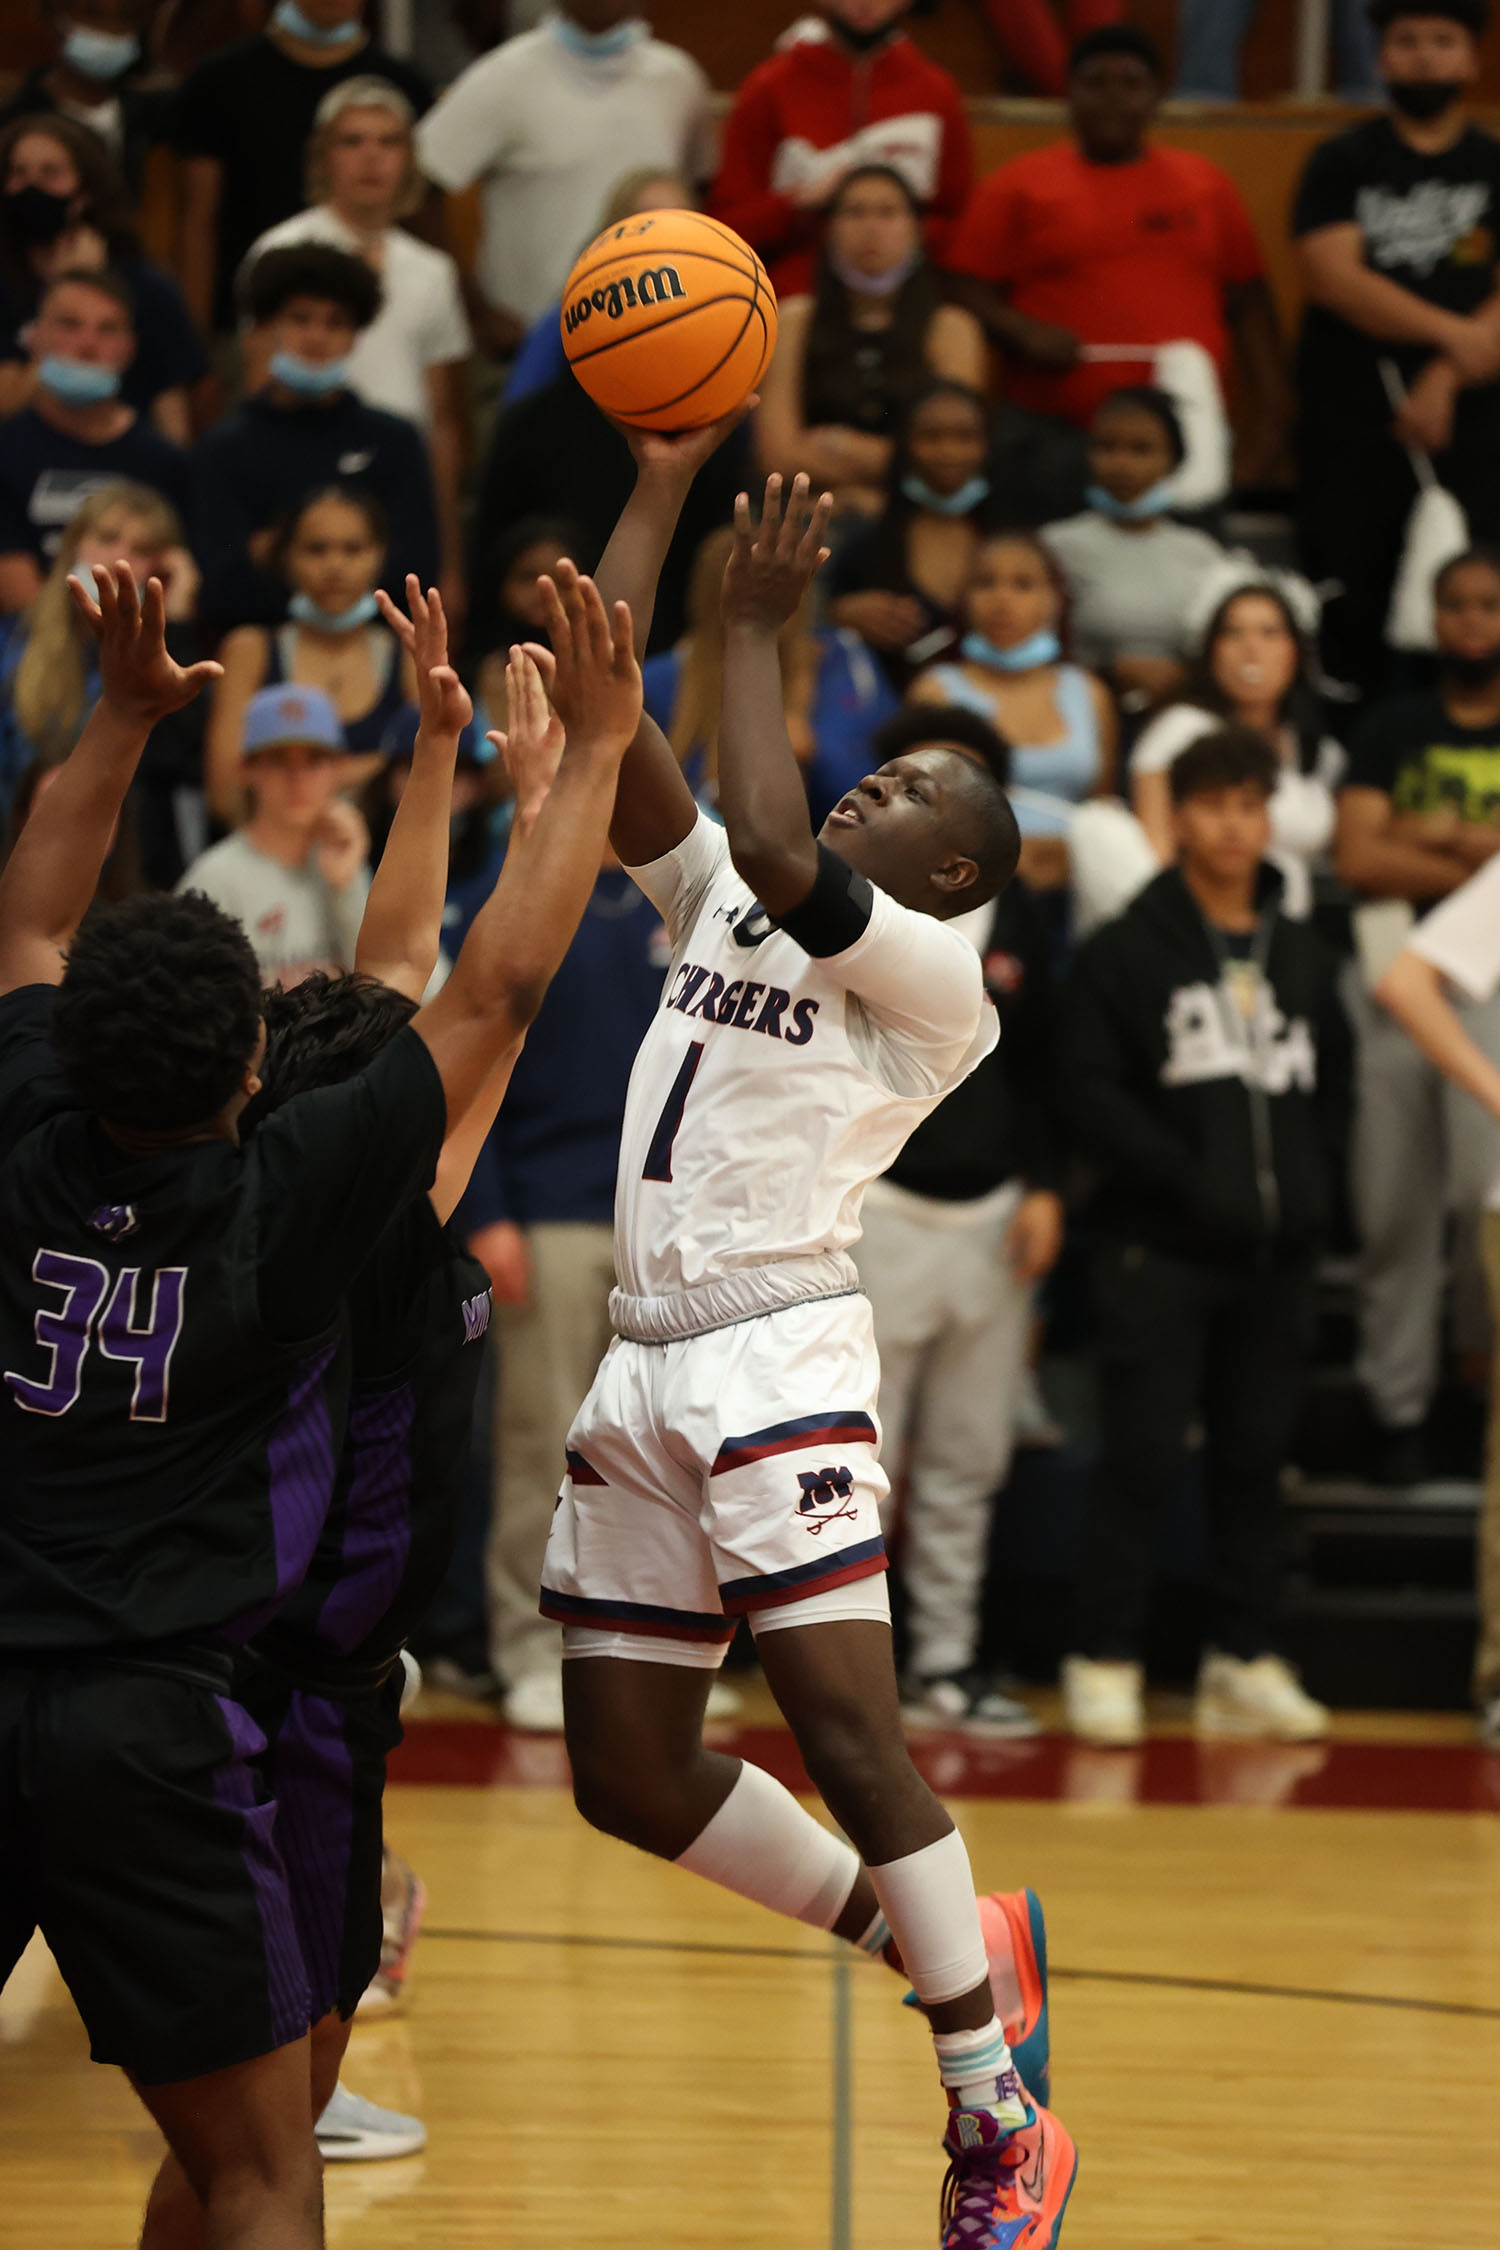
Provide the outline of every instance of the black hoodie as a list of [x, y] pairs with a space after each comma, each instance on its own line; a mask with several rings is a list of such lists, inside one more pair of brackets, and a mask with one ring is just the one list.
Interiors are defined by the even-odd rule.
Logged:
[[1247, 960], [1234, 958], [1234, 942], [1208, 924], [1178, 870], [1167, 870], [1080, 950], [1065, 992], [1059, 1042], [1062, 1114], [1070, 1140], [1098, 1174], [1093, 1216], [1101, 1231], [1194, 1259], [1253, 1262], [1310, 1255], [1327, 1229], [1348, 1116], [1351, 1041], [1335, 985], [1335, 959], [1312, 927], [1280, 913], [1281, 878], [1263, 865], [1257, 895], [1259, 918]]

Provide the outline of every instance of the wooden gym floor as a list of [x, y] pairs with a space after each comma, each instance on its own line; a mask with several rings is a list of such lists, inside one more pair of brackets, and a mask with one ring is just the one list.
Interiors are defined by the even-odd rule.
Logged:
[[[928, 1737], [920, 1761], [954, 1807], [985, 1887], [1034, 1883], [1047, 1903], [1053, 1962], [1055, 2104], [1078, 2140], [1083, 2166], [1064, 2236], [1070, 2250], [1317, 2250], [1497, 2250], [1500, 2227], [1500, 1759], [1475, 1751], [1464, 1719], [1346, 1719], [1326, 1750], [1197, 1749], [1171, 1709], [1144, 1754], [1087, 1754], [1057, 1739], [1010, 1748]], [[559, 1745], [511, 1737], [488, 1719], [430, 1698], [398, 1759], [388, 1832], [426, 1879], [430, 1903], [403, 2018], [357, 2029], [345, 2080], [379, 2102], [421, 2111], [431, 2135], [423, 2157], [329, 2170], [328, 2237], [335, 2250], [555, 2250], [578, 2243], [674, 2250], [913, 2250], [934, 2244], [940, 2112], [926, 2039], [889, 1973], [587, 1832], [573, 1814]], [[34, 1949], [0, 1999], [0, 2243], [11, 2250], [100, 2250], [129, 2244], [156, 2153], [155, 2134], [116, 2074], [94, 2069], [51, 1960]], [[753, 1690], [745, 1724], [722, 1739], [797, 1779], [790, 1746]]]

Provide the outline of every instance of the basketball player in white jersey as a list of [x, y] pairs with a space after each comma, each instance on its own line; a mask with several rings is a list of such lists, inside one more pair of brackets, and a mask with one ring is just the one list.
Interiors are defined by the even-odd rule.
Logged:
[[[989, 771], [956, 749], [923, 746], [861, 782], [814, 837], [784, 718], [777, 640], [822, 562], [830, 499], [813, 506], [799, 476], [783, 518], [779, 478], [770, 481], [758, 536], [742, 495], [724, 591], [726, 640], [718, 773], [723, 829], [698, 811], [665, 738], [646, 720], [622, 768], [611, 842], [666, 923], [674, 953], [662, 1001], [631, 1076], [617, 1190], [615, 1338], [575, 1423], [543, 1576], [542, 1610], [564, 1626], [566, 1732], [579, 1808], [594, 1826], [879, 1955], [893, 1943], [930, 2021], [949, 2104], [944, 2250], [1044, 2250], [1056, 2240], [1077, 2161], [1069, 2136], [1022, 2082], [997, 2015], [968, 1857], [950, 1819], [910, 1763], [899, 1717], [879, 1516], [878, 1370], [870, 1312], [850, 1258], [863, 1192], [917, 1125], [993, 1046], [998, 1031], [974, 949], [947, 921], [985, 903], [1014, 873], [1019, 843], [1008, 801]], [[855, 1849], [816, 1823], [770, 1775], [702, 1746], [706, 1693], [741, 1615], [750, 1618], [763, 1667], [819, 1793]], [[641, 476], [598, 575], [608, 597], [631, 593], [645, 635], [660, 566], [694, 471], [714, 437], [636, 440]], [[561, 602], [552, 602], [549, 631], [567, 636]]]

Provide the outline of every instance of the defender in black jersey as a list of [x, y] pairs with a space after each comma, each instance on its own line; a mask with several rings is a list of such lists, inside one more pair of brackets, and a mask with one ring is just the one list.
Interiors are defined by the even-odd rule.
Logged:
[[262, 1741], [230, 1690], [231, 1652], [303, 1576], [328, 1510], [346, 1414], [349, 1356], [340, 1303], [384, 1225], [428, 1188], [451, 1117], [461, 1119], [518, 1043], [584, 908], [641, 693], [624, 608], [611, 626], [593, 593], [573, 604], [574, 636], [560, 662], [584, 684], [582, 712], [543, 816], [477, 921], [446, 989], [359, 1077], [290, 1102], [245, 1151], [237, 1121], [255, 1091], [264, 1035], [253, 955], [243, 934], [204, 899], [137, 899], [78, 930], [150, 727], [192, 697], [217, 666], [180, 670], [165, 653], [161, 585], [152, 580], [143, 606], [125, 566], [74, 601], [100, 641], [102, 699], [0, 878], [0, 1682], [0, 1982], [39, 1923], [86, 2019], [96, 2056], [126, 2066], [199, 2195], [213, 2244], [296, 2250], [321, 2242], [321, 2187], [308, 2103], [307, 1984], [266, 1802], [250, 1765]]

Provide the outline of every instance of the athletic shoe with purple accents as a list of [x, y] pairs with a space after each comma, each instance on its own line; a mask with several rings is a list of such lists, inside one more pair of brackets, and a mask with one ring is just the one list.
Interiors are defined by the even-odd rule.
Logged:
[[1077, 2170], [1077, 2150], [1059, 2120], [1044, 2108], [1036, 2108], [1031, 2124], [1007, 2130], [992, 2113], [954, 2108], [942, 2144], [951, 2158], [941, 2205], [941, 2250], [1052, 2250], [1060, 2238], [1062, 2222]]

